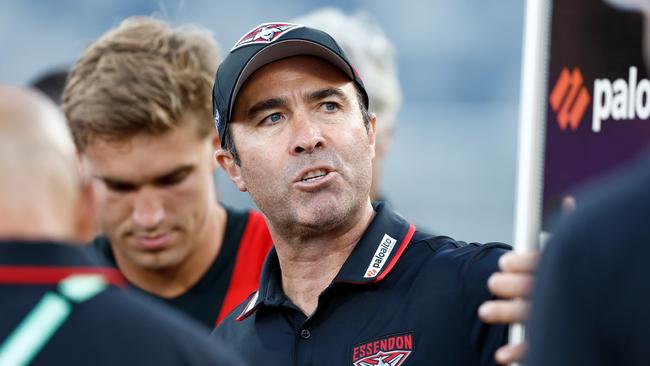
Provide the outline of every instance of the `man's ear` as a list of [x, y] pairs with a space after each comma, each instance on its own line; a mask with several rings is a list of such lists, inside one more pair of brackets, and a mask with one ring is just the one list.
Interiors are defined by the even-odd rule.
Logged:
[[[221, 140], [216, 131], [213, 129], [211, 134], [210, 135], [210, 141], [211, 149], [214, 153], [215, 152], [221, 148]], [[211, 166], [212, 172], [214, 173], [217, 168], [218, 164], [219, 165], [216, 159], [212, 159]]]
[[376, 154], [375, 148], [376, 150], [376, 128], [377, 118], [375, 114], [374, 113], [370, 113], [369, 115], [369, 119], [368, 134], [369, 145], [372, 151], [371, 152], [371, 153], [373, 160]]
[[76, 213], [73, 231], [74, 231], [74, 236], [73, 240], [80, 243], [89, 243], [98, 233], [96, 220], [95, 199], [93, 189], [90, 179], [84, 177], [80, 183], [80, 192], [77, 200], [75, 212]]
[[227, 149], [220, 148], [215, 151], [214, 158], [216, 162], [217, 162], [230, 178], [240, 191], [244, 192], [247, 191], [246, 185], [241, 174], [241, 167], [236, 163], [234, 158], [231, 153]]

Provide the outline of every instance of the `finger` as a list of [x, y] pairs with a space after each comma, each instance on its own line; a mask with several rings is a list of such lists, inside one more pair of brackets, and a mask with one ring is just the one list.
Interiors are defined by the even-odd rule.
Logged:
[[538, 251], [520, 252], [513, 252], [511, 251], [501, 256], [499, 260], [499, 267], [502, 271], [520, 273], [531, 273], [536, 270], [539, 260], [540, 254]]
[[525, 297], [525, 298], [529, 297], [533, 290], [534, 284], [534, 278], [532, 275], [528, 274], [508, 273], [498, 272], [491, 275], [488, 280], [487, 286], [491, 293], [498, 297], [505, 298]]
[[515, 345], [506, 345], [499, 348], [494, 356], [498, 364], [507, 364], [515, 362], [519, 362], [523, 360], [527, 353], [528, 345], [526, 342]]
[[527, 320], [530, 310], [530, 302], [519, 299], [515, 299], [513, 300], [498, 300], [488, 301], [484, 303], [479, 307], [478, 312], [480, 319], [486, 323], [499, 324], [507, 324], [523, 322]]

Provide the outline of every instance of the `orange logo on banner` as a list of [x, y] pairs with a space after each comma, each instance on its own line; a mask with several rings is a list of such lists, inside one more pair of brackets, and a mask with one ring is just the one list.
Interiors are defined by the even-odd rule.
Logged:
[[590, 101], [590, 97], [588, 91], [583, 85], [583, 77], [580, 69], [574, 68], [571, 73], [565, 66], [562, 70], [559, 78], [550, 94], [549, 101], [552, 108], [557, 114], [557, 122], [561, 130], [565, 130], [570, 126], [572, 130], [576, 130], [581, 122], [587, 107]]

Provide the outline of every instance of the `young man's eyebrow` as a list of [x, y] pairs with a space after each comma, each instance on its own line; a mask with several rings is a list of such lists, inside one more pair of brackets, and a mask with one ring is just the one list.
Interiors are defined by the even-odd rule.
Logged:
[[186, 165], [181, 166], [167, 173], [161, 175], [154, 178], [154, 182], [157, 182], [165, 180], [190, 173], [195, 169], [195, 166], [190, 164], [186, 164]]
[[[188, 173], [195, 169], [195, 166], [192, 164], [185, 164], [155, 177], [148, 182], [147, 183], [153, 182], [154, 183], [161, 180], [167, 179], [179, 174]], [[108, 184], [115, 185], [124, 185], [137, 186], [143, 183], [141, 182], [136, 182], [108, 176], [102, 175], [95, 175], [95, 179], [96, 178]]]
[[348, 99], [344, 92], [338, 88], [325, 88], [312, 92], [308, 94], [308, 99], [313, 102], [317, 101], [333, 96], [337, 97], [345, 101]]
[[95, 178], [100, 180], [108, 184], [113, 185], [127, 185], [134, 186], [138, 184], [132, 181], [124, 180], [107, 176], [99, 175], [94, 175]]
[[264, 111], [281, 107], [286, 106], [288, 103], [286, 99], [282, 98], [273, 98], [264, 100], [257, 103], [248, 109], [247, 114], [249, 118], [253, 117], [260, 113]]

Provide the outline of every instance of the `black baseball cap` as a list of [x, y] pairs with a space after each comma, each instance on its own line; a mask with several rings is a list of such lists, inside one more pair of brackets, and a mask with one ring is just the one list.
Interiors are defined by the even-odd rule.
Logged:
[[237, 94], [246, 81], [255, 71], [268, 64], [281, 59], [293, 56], [306, 55], [314, 56], [323, 59], [341, 70], [356, 84], [364, 99], [364, 105], [368, 108], [368, 96], [362, 81], [356, 69], [352, 66], [344, 52], [334, 39], [328, 34], [320, 30], [296, 24], [286, 23], [265, 23], [257, 26], [243, 36], [234, 46], [218, 68], [213, 89], [213, 113], [216, 127], [223, 147], [225, 131], [230, 120], [232, 111]]

